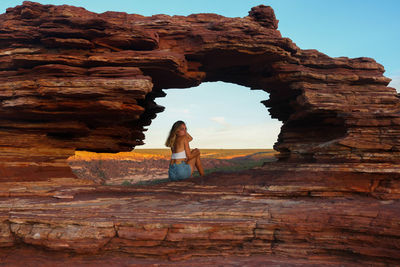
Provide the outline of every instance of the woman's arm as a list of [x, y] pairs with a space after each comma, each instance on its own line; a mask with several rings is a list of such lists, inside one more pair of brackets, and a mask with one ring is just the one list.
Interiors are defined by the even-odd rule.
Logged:
[[187, 162], [191, 159], [199, 155], [200, 155], [200, 151], [196, 148], [191, 151], [189, 145], [189, 141], [187, 137], [185, 137], [184, 140], [184, 147], [186, 155], [186, 162]]
[[192, 141], [193, 139], [191, 135], [187, 132], [186, 131], [186, 135], [188, 139], [188, 142]]
[[190, 158], [191, 160], [191, 155], [192, 157], [189, 145], [189, 141], [187, 137], [185, 137], [184, 140], [184, 148], [186, 155], [186, 160], [187, 162]]

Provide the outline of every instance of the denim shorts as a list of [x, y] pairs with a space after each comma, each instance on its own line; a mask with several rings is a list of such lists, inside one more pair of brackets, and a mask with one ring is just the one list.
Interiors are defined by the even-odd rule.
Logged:
[[183, 161], [182, 163], [177, 164], [175, 163], [169, 166], [169, 172], [168, 170], [169, 178], [172, 181], [176, 181], [185, 179], [190, 177], [191, 175], [191, 166], [187, 163]]

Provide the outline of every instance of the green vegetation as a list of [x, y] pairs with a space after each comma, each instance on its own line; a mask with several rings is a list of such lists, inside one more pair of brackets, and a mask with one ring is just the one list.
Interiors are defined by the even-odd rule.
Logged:
[[125, 186], [129, 186], [134, 185], [132, 183], [128, 181], [124, 181], [121, 185]]

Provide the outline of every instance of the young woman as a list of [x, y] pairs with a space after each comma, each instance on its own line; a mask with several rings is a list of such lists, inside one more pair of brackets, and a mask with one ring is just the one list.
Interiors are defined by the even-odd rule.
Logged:
[[173, 181], [185, 179], [191, 177], [196, 166], [200, 175], [203, 176], [204, 172], [200, 159], [200, 150], [196, 148], [190, 151], [189, 142], [194, 139], [187, 133], [187, 129], [185, 123], [180, 120], [174, 123], [171, 129], [168, 137], [165, 144], [166, 146], [171, 148], [172, 152], [171, 160], [169, 167], [169, 179]]

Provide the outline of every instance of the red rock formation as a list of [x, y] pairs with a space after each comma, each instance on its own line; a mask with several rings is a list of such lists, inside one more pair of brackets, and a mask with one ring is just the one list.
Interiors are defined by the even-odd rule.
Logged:
[[[143, 258], [155, 263], [178, 261], [184, 266], [189, 266], [180, 260], [192, 260], [188, 262], [211, 260], [209, 264], [234, 260], [237, 265], [246, 260], [253, 266], [260, 266], [256, 262], [278, 259], [281, 264], [300, 263], [343, 265], [350, 262], [375, 266], [394, 265], [400, 261], [400, 204], [399, 175], [395, 179], [397, 185], [385, 175], [358, 174], [342, 172], [271, 172], [259, 169], [231, 174], [216, 173], [203, 178], [193, 178], [182, 181], [142, 187], [127, 187], [97, 186], [81, 184], [72, 187], [61, 184], [57, 186], [45, 182], [3, 183], [0, 189], [0, 200], [0, 247], [0, 264], [18, 263], [14, 253], [23, 253], [24, 261], [38, 260], [50, 266], [67, 261], [78, 262], [83, 259], [92, 265], [103, 259], [108, 261], [114, 259], [124, 266]], [[27, 252], [23, 245], [29, 245], [39, 252]]]
[[[103, 259], [121, 252], [138, 257], [161, 257], [171, 259], [216, 255], [231, 256], [278, 255], [332, 263], [356, 260], [365, 264], [395, 264], [399, 262], [400, 188], [399, 177], [400, 135], [399, 100], [394, 88], [387, 87], [390, 80], [383, 76], [384, 67], [369, 58], [331, 58], [315, 50], [301, 50], [289, 39], [281, 37], [272, 8], [263, 6], [254, 7], [245, 18], [227, 18], [213, 14], [196, 14], [185, 17], [160, 15], [149, 17], [116, 12], [96, 14], [77, 7], [45, 5], [28, 2], [0, 15], [0, 207], [0, 245], [9, 249], [0, 251], [4, 255], [14, 248], [24, 251], [26, 244], [37, 248], [100, 254]], [[164, 89], [192, 87], [206, 81], [226, 81], [270, 92], [270, 100], [263, 101], [272, 117], [283, 121], [283, 127], [274, 148], [280, 152], [279, 162], [251, 171], [234, 174], [219, 174], [203, 179], [142, 188], [103, 187], [84, 180], [74, 179], [66, 160], [76, 149], [103, 152], [128, 151], [144, 142], [144, 127], [164, 109], [154, 102], [155, 98], [165, 96]], [[3, 262], [13, 264], [12, 256]]]
[[43, 179], [45, 171], [49, 176], [72, 177], [64, 160], [76, 150], [103, 151], [113, 152], [130, 150], [135, 146], [143, 144], [144, 129], [164, 108], [154, 102], [154, 98], [165, 96], [163, 89], [192, 87], [206, 81], [224, 81], [270, 92], [270, 99], [262, 102], [269, 108], [270, 115], [284, 123], [275, 148], [280, 152], [280, 161], [311, 162], [398, 162], [400, 153], [399, 131], [400, 127], [399, 100], [394, 88], [386, 87], [390, 80], [383, 76], [384, 68], [370, 58], [331, 58], [315, 50], [301, 50], [290, 39], [281, 37], [273, 11], [270, 7], [260, 6], [253, 8], [245, 18], [228, 18], [213, 14], [196, 14], [185, 17], [160, 15], [148, 17], [117, 12], [93, 13], [77, 7], [44, 5], [25, 1], [21, 6], [10, 8], [0, 16], [0, 49], [1, 145], [2, 177], [30, 176], [35, 179]]

